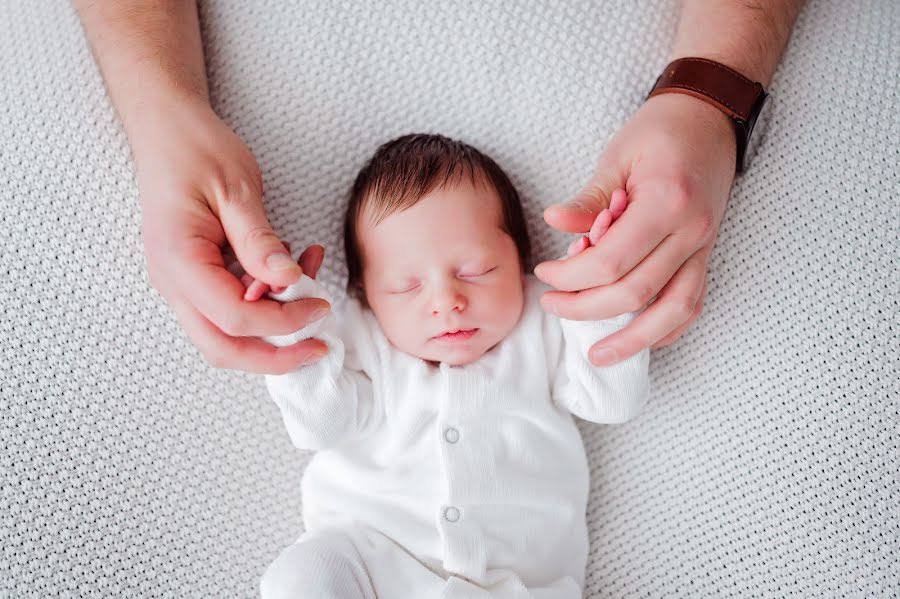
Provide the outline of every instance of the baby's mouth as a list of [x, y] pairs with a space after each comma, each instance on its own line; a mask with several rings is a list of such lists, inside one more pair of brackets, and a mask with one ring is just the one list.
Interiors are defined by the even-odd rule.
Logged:
[[479, 330], [477, 327], [472, 329], [459, 329], [447, 331], [432, 338], [432, 340], [439, 341], [453, 342], [456, 341], [463, 341], [468, 339], [475, 335]]

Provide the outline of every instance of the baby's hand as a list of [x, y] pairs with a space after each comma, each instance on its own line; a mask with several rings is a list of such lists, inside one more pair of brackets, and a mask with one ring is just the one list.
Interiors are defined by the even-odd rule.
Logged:
[[[298, 259], [298, 262], [303, 272], [311, 278], [315, 279], [316, 274], [322, 263], [324, 256], [324, 247], [319, 245], [311, 245], [305, 249]], [[250, 274], [245, 274], [240, 278], [246, 289], [244, 296], [244, 300], [249, 301], [255, 301], [259, 299], [271, 289], [275, 293], [279, 293], [287, 287], [276, 287], [272, 288], [267, 284], [259, 280], [255, 280]], [[282, 243], [290, 253], [290, 245], [286, 242]]]
[[611, 225], [625, 210], [627, 206], [627, 192], [623, 189], [618, 189], [613, 192], [610, 202], [609, 208], [603, 210], [597, 215], [588, 235], [583, 235], [571, 243], [567, 251], [567, 257], [571, 257], [576, 255], [588, 247], [596, 244], [600, 238], [608, 229]]

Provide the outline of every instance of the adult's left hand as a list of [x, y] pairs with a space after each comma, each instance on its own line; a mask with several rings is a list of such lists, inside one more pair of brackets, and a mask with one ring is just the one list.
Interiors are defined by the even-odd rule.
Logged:
[[545, 293], [540, 301], [544, 309], [571, 320], [600, 320], [643, 309], [626, 327], [592, 345], [588, 356], [591, 363], [601, 367], [621, 361], [648, 347], [657, 348], [673, 343], [700, 315], [706, 290], [707, 264], [724, 212], [735, 173], [736, 140], [732, 124], [725, 114], [704, 101], [679, 93], [666, 93], [648, 99], [610, 141], [599, 158], [594, 176], [572, 201], [548, 207], [543, 214], [547, 223], [560, 231], [588, 233], [597, 215], [610, 204], [613, 191], [623, 187], [628, 195], [628, 207], [596, 244], [567, 259], [543, 262], [535, 268], [535, 276], [558, 290]]

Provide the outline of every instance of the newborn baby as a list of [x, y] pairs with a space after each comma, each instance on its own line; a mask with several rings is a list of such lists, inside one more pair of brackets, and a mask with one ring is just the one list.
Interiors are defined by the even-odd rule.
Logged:
[[[408, 135], [382, 145], [356, 178], [346, 216], [345, 243], [349, 275], [348, 298], [328, 316], [291, 335], [265, 338], [280, 347], [311, 337], [322, 339], [330, 349], [324, 359], [283, 375], [266, 375], [266, 382], [295, 447], [316, 451], [301, 482], [305, 532], [270, 564], [261, 581], [262, 598], [418, 599], [487, 598], [581, 599], [589, 547], [586, 517], [589, 471], [583, 443], [572, 414], [597, 423], [622, 423], [637, 415], [648, 395], [648, 349], [610, 367], [593, 367], [586, 357], [590, 345], [626, 325], [636, 314], [595, 322], [569, 321], [543, 312], [537, 299], [550, 288], [523, 270], [529, 258], [529, 240], [518, 194], [497, 163], [466, 144], [435, 135]], [[330, 299], [311, 268], [293, 285], [267, 295], [282, 302], [312, 296]], [[570, 246], [569, 256], [582, 250], [601, 233], [596, 229]], [[617, 210], [598, 219], [603, 229], [620, 212], [625, 199], [617, 194]], [[247, 290], [251, 300], [261, 295], [257, 281]]]

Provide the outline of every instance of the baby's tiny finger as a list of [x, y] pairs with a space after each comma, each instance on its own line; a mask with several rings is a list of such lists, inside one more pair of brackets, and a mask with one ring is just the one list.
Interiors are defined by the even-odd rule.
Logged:
[[591, 228], [589, 235], [589, 240], [591, 244], [596, 244], [602, 235], [605, 233], [612, 221], [612, 216], [610, 210], [604, 209], [596, 218]]
[[627, 206], [627, 192], [623, 189], [618, 189], [613, 192], [610, 203], [609, 209], [613, 220], [617, 219], [625, 210]]
[[244, 299], [247, 301], [255, 301], [259, 299], [268, 292], [270, 288], [269, 285], [259, 280], [254, 280], [252, 284], [247, 289], [244, 295]]
[[580, 253], [585, 249], [590, 246], [590, 241], [586, 236], [582, 235], [571, 243], [567, 251], [567, 257], [571, 257]]
[[300, 255], [298, 262], [305, 273], [312, 278], [315, 279], [318, 271], [324, 258], [324, 247], [317, 244], [313, 244], [306, 248]]

